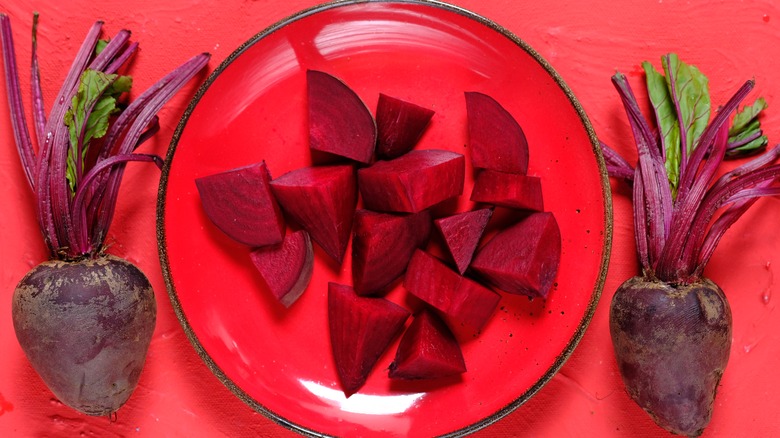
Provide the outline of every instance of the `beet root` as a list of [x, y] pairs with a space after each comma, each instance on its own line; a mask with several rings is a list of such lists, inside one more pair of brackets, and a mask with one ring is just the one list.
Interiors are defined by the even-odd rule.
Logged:
[[388, 300], [378, 297], [359, 297], [350, 286], [333, 283], [328, 283], [328, 314], [331, 344], [336, 368], [344, 393], [349, 397], [363, 386], [376, 363], [393, 340], [402, 330], [406, 321], [411, 314], [408, 310]]
[[416, 380], [421, 379], [434, 379], [456, 375], [466, 372], [466, 367], [458, 341], [444, 322], [434, 312], [424, 309], [416, 315], [401, 339], [394, 361], [390, 364], [388, 376], [392, 379]]
[[308, 233], [303, 229], [292, 233], [287, 233], [283, 242], [279, 244], [257, 248], [250, 253], [250, 258], [272, 294], [283, 306], [289, 307], [301, 296], [308, 286], [313, 272], [314, 258], [311, 240]]
[[355, 213], [352, 250], [352, 269], [353, 285], [357, 294], [362, 296], [382, 292], [404, 273], [410, 259], [416, 249], [424, 246], [428, 241], [431, 228], [431, 216], [428, 210], [413, 214], [399, 215], [374, 212], [367, 210], [359, 210]]
[[486, 203], [498, 206], [521, 210], [540, 211], [544, 210], [541, 179], [537, 177], [489, 170], [483, 170], [477, 175], [471, 195], [470, 200], [475, 202]]
[[490, 96], [477, 92], [465, 92], [466, 101], [469, 142], [473, 167], [480, 169], [487, 169], [520, 174], [526, 174], [528, 169], [529, 154], [527, 140], [521, 127], [511, 114]]
[[375, 211], [416, 213], [448, 199], [462, 194], [465, 176], [465, 159], [463, 155], [450, 151], [429, 149], [412, 151], [398, 158], [387, 161], [378, 161], [369, 167], [358, 170], [358, 185], [365, 207]]
[[12, 309], [13, 324], [19, 343], [33, 367], [57, 398], [63, 403], [88, 415], [103, 416], [117, 411], [128, 399], [136, 387], [141, 373], [156, 321], [156, 303], [153, 290], [148, 280], [140, 270], [130, 263], [116, 257], [109, 255], [77, 262], [47, 261], [37, 266], [22, 279], [13, 294]]
[[376, 115], [378, 138], [376, 152], [378, 156], [389, 159], [396, 158], [412, 150], [427, 128], [434, 114], [432, 110], [380, 93], [377, 106]]
[[610, 330], [620, 372], [628, 393], [662, 428], [679, 435], [699, 436], [710, 420], [716, 391], [729, 357], [732, 334], [732, 322], [729, 304], [721, 289], [712, 281], [705, 279], [695, 283], [675, 286], [634, 276], [619, 287], [613, 298], [610, 311]]
[[561, 256], [561, 234], [553, 213], [543, 212], [532, 214], [510, 227], [498, 233], [486, 244], [478, 250], [471, 264], [471, 268], [493, 285], [509, 293], [546, 298], [552, 288], [557, 274]]
[[345, 157], [365, 164], [370, 163], [373, 157], [376, 143], [377, 133], [376, 123], [369, 109], [355, 92], [339, 79], [324, 72], [307, 70], [307, 87], [309, 107], [309, 136], [311, 149]]
[[475, 251], [493, 212], [490, 208], [482, 209], [460, 213], [435, 220], [434, 223], [444, 239], [447, 248], [461, 275], [465, 272], [473, 257]]
[[195, 179], [204, 210], [211, 221], [228, 236], [240, 243], [250, 246], [263, 246], [281, 242], [285, 232], [285, 222], [281, 211], [270, 189], [270, 174], [264, 161], [262, 162]]

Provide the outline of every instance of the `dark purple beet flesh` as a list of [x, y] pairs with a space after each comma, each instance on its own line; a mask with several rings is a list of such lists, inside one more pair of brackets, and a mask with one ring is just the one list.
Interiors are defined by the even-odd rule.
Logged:
[[376, 152], [379, 157], [386, 159], [396, 158], [412, 150], [425, 131], [434, 115], [434, 111], [403, 100], [388, 96], [380, 93], [377, 106], [376, 119], [378, 135], [378, 139]]
[[77, 262], [49, 261], [40, 264], [25, 276], [14, 291], [12, 305], [12, 319], [17, 338], [32, 366], [58, 399], [63, 403], [89, 415], [102, 416], [115, 412], [126, 402], [137, 385], [156, 322], [156, 303], [153, 290], [148, 280], [140, 270], [128, 262], [113, 256], [108, 255], [93, 260], [89, 259]]
[[272, 294], [277, 300], [286, 307], [290, 306], [301, 296], [308, 286], [313, 272], [314, 258], [312, 244], [308, 233], [304, 229], [291, 233], [287, 233], [283, 242], [275, 245], [271, 245], [255, 249], [250, 254], [251, 260]]
[[334, 283], [328, 283], [328, 316], [331, 342], [336, 369], [344, 392], [348, 397], [358, 391], [364, 384], [377, 361], [393, 340], [402, 330], [406, 321], [411, 314], [408, 310], [388, 300], [378, 297], [361, 297], [355, 294], [352, 287]]
[[415, 250], [425, 245], [428, 241], [431, 228], [431, 216], [428, 210], [413, 214], [399, 215], [374, 212], [367, 210], [358, 210], [355, 214], [352, 249], [352, 270], [353, 286], [359, 295], [367, 295], [381, 292], [403, 274]]
[[480, 169], [487, 169], [520, 174], [526, 174], [528, 169], [528, 144], [522, 128], [510, 113], [491, 97], [477, 92], [465, 92], [466, 99], [469, 146], [473, 167]]
[[388, 376], [392, 379], [416, 380], [421, 379], [434, 379], [456, 375], [466, 372], [466, 367], [458, 341], [444, 322], [430, 310], [424, 309], [414, 317], [412, 322], [402, 337], [394, 361], [390, 364]]
[[195, 181], [205, 213], [214, 224], [228, 236], [240, 243], [257, 247], [281, 242], [285, 232], [285, 222], [280, 209], [270, 190], [270, 175], [265, 162], [262, 162], [195, 179]]
[[476, 282], [460, 275], [448, 267], [439, 259], [422, 250], [417, 250], [413, 256], [407, 268], [407, 272], [404, 278], [404, 285], [408, 291], [453, 319], [466, 325], [478, 331], [485, 325], [494, 312], [500, 300], [500, 295]]
[[407, 212], [416, 213], [441, 202], [462, 194], [465, 175], [465, 159], [463, 155], [454, 152], [442, 150], [416, 150], [393, 160], [376, 162], [372, 166], [360, 169], [358, 173], [358, 185], [365, 207], [371, 210], [389, 212]]
[[538, 177], [488, 170], [483, 170], [477, 175], [470, 198], [471, 201], [522, 210], [539, 211], [544, 211], [541, 181]]
[[491, 218], [493, 210], [488, 208], [465, 212], [442, 218], [435, 220], [434, 223], [444, 239], [446, 246], [454, 261], [460, 274], [464, 273], [468, 267], [489, 220]]
[[487, 244], [478, 250], [471, 264], [471, 268], [493, 285], [509, 293], [526, 295], [530, 297], [546, 297], [553, 286], [561, 256], [561, 239], [559, 227], [552, 213], [534, 213], [512, 226], [496, 234]]
[[329, 74], [313, 70], [307, 70], [307, 82], [309, 117], [309, 140], [311, 149], [344, 157], [366, 164], [372, 161], [377, 137], [376, 124], [370, 111], [356, 93], [340, 80]]
[[357, 189], [354, 168], [350, 165], [308, 167], [294, 170], [272, 181], [271, 188], [283, 209], [291, 218], [308, 232], [313, 240], [332, 258], [340, 264], [345, 253], [351, 231], [353, 217], [357, 202]]
[[619, 369], [628, 393], [660, 426], [673, 433], [688, 436], [699, 436], [710, 420], [717, 388], [728, 361], [732, 336], [732, 321], [730, 307], [721, 289], [712, 281], [704, 279], [692, 284], [676, 286], [635, 277], [625, 282], [614, 294], [610, 311], [610, 329]]

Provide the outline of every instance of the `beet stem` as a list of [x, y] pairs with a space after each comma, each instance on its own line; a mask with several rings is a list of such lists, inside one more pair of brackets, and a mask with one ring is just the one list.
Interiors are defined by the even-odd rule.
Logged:
[[33, 15], [32, 36], [31, 63], [31, 90], [34, 122], [36, 138], [39, 147], [43, 144], [45, 137], [46, 116], [45, 112], [45, 108], [41, 86], [40, 72], [37, 54], [37, 28], [39, 15], [36, 11]]

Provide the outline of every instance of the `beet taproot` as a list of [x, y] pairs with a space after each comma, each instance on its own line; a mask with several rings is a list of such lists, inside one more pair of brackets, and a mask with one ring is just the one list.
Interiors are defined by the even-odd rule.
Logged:
[[444, 239], [447, 249], [452, 257], [458, 270], [461, 275], [465, 272], [469, 265], [486, 227], [492, 215], [493, 211], [490, 207], [461, 213], [442, 218], [436, 219], [434, 223]]
[[358, 170], [358, 185], [365, 208], [376, 211], [416, 213], [449, 199], [462, 194], [465, 177], [465, 159], [463, 155], [454, 152], [442, 150], [415, 150], [393, 160], [375, 162], [373, 165]]
[[356, 294], [352, 287], [330, 282], [328, 286], [328, 317], [331, 343], [336, 370], [344, 392], [347, 397], [358, 391], [365, 383], [371, 371], [380, 357], [399, 333], [403, 330], [404, 324], [411, 314], [408, 310], [384, 298], [378, 297], [361, 297]]
[[561, 255], [561, 239], [559, 227], [553, 214], [548, 212], [532, 214], [513, 225], [499, 232], [477, 252], [470, 266], [475, 271], [493, 285], [505, 292], [545, 298], [549, 293], [556, 277]]
[[431, 213], [427, 210], [417, 213], [400, 215], [374, 212], [367, 210], [359, 210], [355, 214], [352, 245], [352, 269], [353, 287], [358, 295], [366, 295], [382, 292], [405, 272], [408, 263], [416, 249], [424, 246], [428, 241], [431, 228]]
[[321, 71], [307, 70], [307, 85], [309, 128], [309, 141], [311, 149], [344, 157], [366, 164], [372, 161], [376, 144], [377, 134], [376, 123], [369, 109], [356, 93], [340, 79]]
[[[606, 144], [601, 143], [610, 175], [631, 184], [636, 247], [641, 274], [625, 281], [615, 292], [610, 307], [610, 328], [616, 360], [628, 394], [661, 427], [672, 433], [688, 436], [699, 436], [710, 421], [719, 382], [727, 364], [732, 334], [732, 321], [729, 303], [720, 288], [702, 274], [722, 236], [760, 197], [780, 195], [777, 179], [780, 175], [780, 148], [775, 148], [724, 174], [718, 171], [725, 157], [757, 153], [765, 145], [757, 115], [764, 107], [760, 102], [737, 109], [755, 85], [753, 80], [746, 81], [724, 105], [718, 107], [712, 120], [707, 78], [695, 67], [684, 63], [674, 53], [662, 56], [665, 76], [647, 62], [643, 63], [649, 99], [652, 104], [655, 126], [642, 114], [640, 105], [625, 75], [618, 73], [611, 77], [627, 115], [638, 155], [637, 166], [633, 167]], [[733, 138], [754, 138], [753, 146]]]
[[412, 103], [380, 93], [376, 111], [376, 118], [378, 137], [376, 151], [377, 156], [384, 159], [391, 159], [399, 157], [413, 149], [420, 139], [429, 125], [435, 112], [431, 110]]
[[353, 218], [357, 203], [357, 191], [354, 167], [350, 165], [335, 165], [333, 166], [305, 167], [291, 171], [271, 181], [272, 191], [285, 213], [308, 232], [313, 240], [332, 258], [341, 264], [349, 241]]
[[470, 197], [471, 201], [515, 209], [535, 211], [544, 211], [541, 179], [537, 177], [489, 170], [481, 170], [477, 176]]
[[467, 113], [468, 143], [473, 167], [479, 169], [488, 169], [505, 172], [521, 174], [527, 174], [529, 160], [528, 145], [524, 132], [515, 118], [493, 98], [485, 94], [477, 92], [465, 92]]
[[619, 369], [628, 394], [641, 407], [662, 427], [678, 435], [699, 436], [710, 421], [717, 388], [728, 361], [732, 337], [732, 319], [730, 307], [721, 289], [712, 281], [704, 279], [699, 282], [677, 286], [634, 277], [621, 285], [613, 297], [610, 309], [610, 331]]
[[399, 344], [394, 361], [390, 364], [388, 375], [391, 379], [417, 380], [424, 379], [436, 379], [466, 373], [466, 367], [459, 343], [444, 321], [430, 310], [424, 309], [415, 315], [412, 322], [404, 333]]
[[475, 281], [460, 275], [451, 269], [439, 259], [423, 250], [417, 249], [409, 263], [404, 280], [404, 285], [407, 290], [414, 295], [450, 317], [478, 331], [485, 325], [493, 314], [500, 300], [500, 295]]
[[156, 304], [152, 288], [144, 274], [131, 263], [106, 254], [106, 241], [116, 209], [119, 189], [128, 162], [148, 162], [162, 168], [164, 159], [154, 154], [134, 152], [160, 129], [158, 113], [169, 99], [206, 66], [210, 58], [208, 52], [196, 55], [163, 77], [131, 101], [126, 97], [134, 82], [123, 72], [139, 45], [130, 41], [130, 30], [121, 30], [109, 39], [101, 39], [103, 21], [97, 21], [88, 31], [47, 114], [37, 56], [37, 14], [33, 14], [31, 93], [34, 137], [30, 135], [21, 91], [10, 20], [6, 14], [0, 13], [0, 34], [11, 125], [22, 168], [34, 198], [38, 223], [51, 260], [35, 266], [21, 281], [13, 293], [12, 318], [17, 339], [33, 367], [56, 397], [65, 404], [87, 415], [112, 415], [126, 402], [137, 386], [156, 321]]
[[271, 191], [270, 184], [271, 177], [265, 162], [262, 162], [194, 179], [196, 184], [204, 211], [210, 220], [224, 233], [239, 243], [254, 247], [276, 244], [282, 242], [286, 230], [284, 218], [276, 200]]
[[22, 279], [14, 291], [12, 302], [12, 319], [17, 338], [31, 364], [55, 396], [63, 403], [88, 415], [101, 416], [113, 413], [125, 403], [137, 386], [154, 330], [156, 318], [156, 302], [150, 282], [140, 270], [128, 262], [110, 255], [77, 263], [58, 261], [47, 261], [37, 266]]
[[285, 307], [290, 307], [305, 291], [311, 279], [314, 262], [313, 247], [308, 233], [304, 229], [285, 235], [283, 242], [254, 249], [250, 254], [251, 261], [261, 276], [272, 295]]

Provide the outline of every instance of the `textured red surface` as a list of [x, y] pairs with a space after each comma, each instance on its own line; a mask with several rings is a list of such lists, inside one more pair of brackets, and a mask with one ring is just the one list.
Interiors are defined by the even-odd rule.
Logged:
[[[15, 339], [10, 319], [10, 294], [18, 280], [45, 256], [28, 191], [12, 142], [5, 102], [0, 108], [0, 199], [3, 213], [0, 222], [0, 353], [0, 436], [294, 436], [237, 400], [208, 370], [189, 343], [172, 310], [160, 272], [155, 239], [155, 206], [158, 173], [150, 166], [129, 166], [111, 236], [112, 252], [136, 263], [150, 278], [158, 296], [159, 320], [139, 388], [115, 420], [82, 416], [58, 403], [31, 369]], [[456, 4], [493, 19], [530, 44], [553, 65], [578, 97], [601, 139], [627, 155], [631, 155], [630, 133], [609, 77], [620, 69], [638, 86], [643, 76], [638, 63], [646, 59], [656, 62], [662, 54], [673, 51], [708, 74], [715, 104], [720, 103], [745, 79], [756, 78], [757, 90], [771, 105], [764, 123], [772, 145], [780, 140], [780, 111], [776, 107], [780, 58], [772, 56], [780, 41], [780, 7], [770, 0], [740, 2], [666, 1], [517, 2], [513, 0], [456, 0]], [[88, 26], [96, 19], [105, 20], [107, 32], [129, 27], [142, 48], [133, 65], [137, 89], [143, 89], [192, 54], [206, 50], [213, 54], [211, 69], [249, 37], [291, 13], [317, 3], [310, 0], [265, 1], [212, 1], [184, 0], [120, 2], [2, 0], [0, 10], [12, 16], [21, 67], [29, 57], [30, 13], [40, 11], [39, 48], [45, 97], [50, 103]], [[730, 363], [723, 378], [712, 422], [704, 437], [773, 436], [780, 434], [776, 409], [780, 396], [780, 320], [774, 310], [778, 302], [774, 292], [780, 200], [762, 200], [724, 239], [707, 272], [727, 292], [734, 315], [734, 337]], [[557, 375], [531, 401], [476, 436], [616, 436], [665, 436], [624, 393], [612, 354], [607, 321], [609, 300], [620, 282], [636, 273], [629, 205], [624, 187], [616, 185], [613, 259], [600, 305], [579, 347]], [[189, 87], [160, 113], [162, 128], [155, 140], [142, 146], [145, 151], [163, 154], [194, 87]]]

